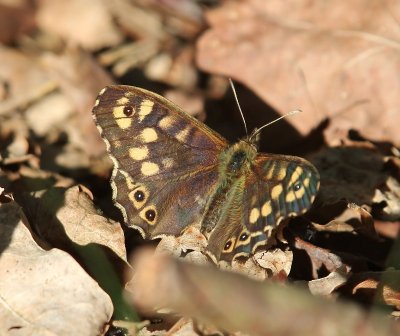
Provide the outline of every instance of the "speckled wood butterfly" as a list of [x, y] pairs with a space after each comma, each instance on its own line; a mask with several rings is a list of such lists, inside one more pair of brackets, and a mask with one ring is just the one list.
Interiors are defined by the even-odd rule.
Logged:
[[253, 253], [258, 246], [265, 245], [273, 229], [282, 219], [303, 213], [311, 206], [319, 186], [319, 174], [312, 164], [300, 157], [257, 153], [258, 132], [230, 145], [224, 138], [168, 100], [156, 94], [140, 88], [125, 86], [108, 86], [100, 92], [93, 110], [94, 117], [114, 164], [112, 179], [113, 197], [127, 224], [139, 230], [144, 238], [155, 238], [165, 235], [179, 235], [189, 226], [198, 225], [208, 240], [208, 251], [214, 260], [232, 261], [236, 257]]

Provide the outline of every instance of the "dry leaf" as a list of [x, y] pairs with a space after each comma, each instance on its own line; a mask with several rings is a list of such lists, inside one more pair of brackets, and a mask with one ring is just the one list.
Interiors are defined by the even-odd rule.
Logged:
[[382, 235], [380, 236], [385, 236], [389, 238], [394, 239], [398, 237], [400, 232], [400, 221], [392, 222], [386, 222], [378, 220], [375, 220], [374, 225], [374, 226], [378, 234]]
[[188, 251], [196, 251], [205, 256], [206, 254], [205, 250], [207, 245], [207, 241], [204, 235], [200, 231], [197, 227], [193, 226], [189, 226], [180, 236], [163, 236], [160, 242], [157, 246], [156, 253], [166, 253], [173, 256], [178, 257], [183, 257], [185, 258]]
[[199, 94], [191, 94], [184, 92], [180, 90], [169, 90], [164, 92], [163, 96], [168, 99], [172, 101], [179, 106], [185, 111], [189, 114], [204, 122], [206, 116], [204, 109], [204, 98]]
[[1, 154], [0, 159], [3, 165], [9, 165], [29, 161], [31, 161], [32, 166], [35, 166], [34, 159], [32, 155], [29, 154], [29, 144], [28, 139], [29, 133], [29, 129], [24, 125], [24, 121], [19, 117], [8, 119], [3, 120], [0, 127], [0, 152]]
[[42, 97], [46, 94], [56, 89], [56, 83], [52, 81], [43, 69], [37, 58], [23, 53], [14, 49], [0, 46], [0, 75], [2, 82], [7, 83], [9, 87], [6, 97], [1, 101], [0, 110], [0, 115], [5, 115], [13, 113], [17, 109], [22, 108]]
[[378, 204], [384, 202], [385, 206], [380, 210], [380, 216], [382, 219], [390, 221], [397, 220], [400, 218], [400, 185], [399, 180], [389, 176], [384, 185], [381, 186], [380, 189], [377, 189], [373, 199], [373, 202]]
[[[155, 258], [152, 251], [144, 251], [136, 255], [133, 265], [135, 271], [135, 290], [132, 297], [137, 305], [144, 308], [168, 307], [187, 316], [195, 316], [204, 323], [210, 323], [230, 332], [241, 330], [252, 335], [299, 335], [322, 334], [329, 330], [331, 334], [352, 335], [394, 335], [400, 331], [399, 326], [393, 325], [389, 327], [388, 323], [384, 318], [377, 316], [367, 318], [362, 310], [355, 306], [338, 302], [332, 304], [318, 297], [314, 297], [299, 288], [284, 286], [273, 283], [260, 283], [234, 273], [222, 272], [212, 268], [183, 263], [166, 256], [159, 256]], [[359, 325], [364, 325], [361, 331]]]
[[192, 46], [189, 46], [175, 53], [174, 57], [166, 53], [155, 56], [146, 64], [145, 71], [146, 76], [155, 81], [162, 81], [168, 83], [169, 85], [190, 88], [194, 88], [198, 80], [198, 71], [193, 67], [194, 51]]
[[[53, 187], [59, 187], [66, 188], [70, 187], [75, 184], [73, 180], [69, 178], [53, 173], [36, 168], [32, 168], [25, 166], [21, 166], [18, 172], [15, 177], [12, 177], [13, 182], [7, 191], [14, 193], [16, 199], [20, 197], [23, 193], [47, 189]], [[29, 210], [27, 207], [25, 211]], [[9, 173], [7, 177], [10, 177]]]
[[45, 240], [58, 247], [71, 248], [71, 242], [82, 246], [87, 245], [92, 243], [101, 245], [110, 249], [122, 260], [126, 260], [126, 254], [123, 231], [119, 224], [105, 218], [98, 214], [88, 193], [80, 187], [76, 186], [66, 190], [63, 188], [52, 188], [43, 193], [43, 192], [37, 194], [37, 199], [30, 200], [26, 197], [24, 205], [31, 210], [29, 212], [29, 217], [35, 219], [32, 225], [37, 233]]
[[361, 205], [371, 205], [377, 189], [381, 188], [389, 176], [389, 172], [384, 169], [385, 158], [378, 150], [369, 143], [363, 142], [354, 142], [349, 145], [324, 149], [312, 156], [312, 160], [319, 170], [321, 175], [321, 188], [319, 194], [322, 203], [333, 203], [344, 199], [349, 202]]
[[352, 275], [347, 281], [343, 290], [344, 293], [350, 293], [355, 296], [358, 300], [365, 302], [375, 301], [379, 300], [387, 305], [396, 307], [394, 308], [400, 311], [400, 273], [398, 270], [390, 269], [383, 272], [365, 272]]
[[72, 115], [73, 107], [68, 99], [63, 95], [57, 92], [55, 92], [45, 97], [29, 107], [26, 111], [26, 121], [28, 125], [38, 136], [43, 137], [51, 131], [61, 131], [63, 126], [67, 119]]
[[[370, 213], [361, 207], [353, 203], [349, 203], [343, 210], [340, 214], [335, 215], [334, 219], [323, 225], [312, 223], [313, 228], [317, 231], [323, 232], [348, 233], [355, 233], [363, 234], [374, 239], [379, 239], [375, 231], [373, 218]], [[339, 202], [336, 204], [331, 205], [330, 207], [343, 205], [343, 202]], [[329, 207], [325, 206], [323, 211], [328, 212]]]
[[79, 45], [87, 49], [98, 49], [116, 44], [122, 41], [122, 36], [120, 31], [116, 27], [108, 10], [106, 2], [93, 0], [80, 1], [80, 0], [65, 1], [55, 0], [40, 0], [36, 19], [39, 27], [43, 30], [57, 35], [73, 44]]
[[329, 297], [335, 290], [346, 282], [348, 278], [348, 272], [344, 269], [337, 269], [336, 271], [332, 272], [327, 276], [319, 279], [315, 279], [308, 282], [308, 286], [310, 291], [313, 295], [318, 295], [325, 296]]
[[276, 249], [257, 253], [253, 256], [257, 263], [265, 269], [269, 270], [269, 273], [276, 276], [281, 274], [282, 271], [286, 276], [289, 274], [292, 265], [293, 259], [293, 251], [284, 251], [278, 248]]
[[247, 0], [243, 1], [226, 1], [220, 7], [206, 13], [211, 28], [203, 35], [198, 44], [197, 61], [202, 70], [236, 79], [248, 86], [266, 102], [282, 114], [298, 108], [306, 111], [301, 118], [286, 119], [303, 135], [308, 133], [325, 119], [329, 117], [330, 123], [325, 134], [329, 142], [337, 144], [339, 139], [346, 135], [349, 130], [355, 127], [370, 138], [400, 142], [397, 111], [400, 104], [400, 96], [393, 93], [400, 92], [398, 44], [399, 34], [397, 19], [400, 15], [400, 3], [392, 0], [373, 1], [363, 0], [345, 2], [338, 0], [326, 2], [302, 0], [280, 1]]
[[0, 5], [0, 20], [1, 24], [0, 35], [0, 42], [3, 44], [11, 43], [19, 36], [27, 33], [34, 29], [35, 26], [34, 21], [34, 7], [24, 2], [13, 1], [9, 3], [3, 1]]
[[268, 276], [266, 270], [262, 267], [252, 258], [246, 258], [243, 262], [242, 258], [237, 258], [230, 263], [226, 261], [220, 261], [218, 265], [221, 270], [233, 271], [234, 272], [239, 273], [248, 277], [252, 279], [260, 281], [264, 281]]
[[[310, 259], [312, 266], [312, 273], [313, 279], [319, 279], [318, 273], [321, 268], [328, 270], [329, 272], [333, 272], [346, 266], [342, 261], [340, 257], [326, 249], [321, 248], [307, 242], [299, 238], [295, 238], [295, 247], [306, 252]], [[346, 271], [349, 271], [348, 267]]]
[[70, 255], [58, 249], [46, 251], [39, 247], [33, 239], [30, 232], [26, 226], [26, 220], [20, 207], [13, 202], [0, 205], [0, 295], [2, 299], [0, 306], [0, 335], [72, 335], [79, 331], [79, 335], [92, 335], [102, 333], [113, 312], [113, 308], [110, 298]]
[[[44, 68], [50, 77], [58, 84], [63, 96], [73, 108], [75, 113], [69, 122], [63, 124], [63, 131], [68, 135], [70, 144], [82, 150], [88, 155], [95, 156], [104, 153], [105, 149], [94, 123], [90, 112], [92, 108], [98, 92], [106, 86], [114, 83], [113, 79], [98, 64], [92, 56], [85, 51], [75, 48], [69, 48], [60, 54], [52, 54], [48, 53], [42, 56], [41, 60]], [[61, 111], [56, 110], [58, 114]]]
[[195, 329], [194, 324], [192, 319], [185, 318], [181, 318], [166, 334], [166, 336], [171, 336], [175, 335], [180, 336], [195, 336], [200, 335]]

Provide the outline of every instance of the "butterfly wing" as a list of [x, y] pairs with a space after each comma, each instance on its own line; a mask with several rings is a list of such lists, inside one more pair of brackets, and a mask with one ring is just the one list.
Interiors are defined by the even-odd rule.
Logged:
[[187, 225], [201, 220], [207, 197], [218, 182], [218, 155], [227, 145], [226, 140], [199, 121], [187, 114], [170, 101], [156, 94], [139, 88], [127, 86], [110, 86], [102, 90], [97, 98], [93, 112], [94, 117], [114, 164], [112, 176], [113, 199], [121, 211], [127, 224], [138, 229], [144, 237], [153, 238], [166, 234], [178, 236]]
[[319, 174], [315, 167], [307, 161], [298, 157], [268, 154], [259, 154], [255, 159], [249, 172], [234, 184], [229, 192], [234, 193], [233, 197], [228, 197], [232, 202], [223, 206], [229, 207], [229, 211], [225, 217], [221, 217], [210, 236], [208, 249], [217, 260], [225, 260], [229, 261], [239, 256], [246, 256], [254, 252], [258, 246], [265, 245], [274, 227], [278, 225], [280, 221], [288, 217], [301, 214], [309, 209], [317, 193], [319, 186]]

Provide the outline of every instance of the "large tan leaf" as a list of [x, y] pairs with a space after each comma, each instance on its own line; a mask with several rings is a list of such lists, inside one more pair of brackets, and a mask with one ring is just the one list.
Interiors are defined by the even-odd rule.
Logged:
[[371, 138], [400, 142], [400, 134], [397, 128], [399, 122], [400, 90], [399, 24], [400, 2], [391, 0], [321, 1], [295, 0], [285, 1], [244, 0], [225, 2], [222, 6], [208, 13], [208, 18], [211, 28], [203, 35], [198, 44], [197, 62], [203, 70], [231, 77], [244, 83], [281, 114], [299, 108], [306, 112], [299, 118], [286, 119], [302, 134], [306, 134], [326, 118], [330, 118], [331, 122], [327, 132], [328, 140], [342, 136], [351, 128], [358, 129]]
[[113, 308], [110, 298], [70, 255], [58, 249], [54, 249], [47, 251], [39, 247], [32, 237], [21, 209], [15, 202], [0, 204], [0, 335], [95, 335], [100, 334], [111, 317]]

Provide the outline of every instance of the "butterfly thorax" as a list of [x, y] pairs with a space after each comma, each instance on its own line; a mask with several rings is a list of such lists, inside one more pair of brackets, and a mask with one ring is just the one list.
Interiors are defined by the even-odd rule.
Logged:
[[227, 213], [227, 211], [233, 211], [236, 209], [226, 209], [221, 205], [228, 203], [234, 206], [237, 202], [239, 207], [240, 200], [239, 196], [243, 190], [245, 178], [251, 169], [252, 165], [257, 154], [257, 149], [255, 144], [245, 139], [244, 139], [228, 147], [220, 155], [218, 186], [210, 197], [207, 205], [205, 214], [202, 221], [202, 230], [209, 233], [215, 226]]
[[248, 139], [244, 139], [230, 146], [224, 151], [220, 155], [220, 163], [219, 167], [220, 179], [222, 183], [225, 179], [227, 180], [244, 174], [248, 170], [249, 170], [254, 159], [257, 153], [256, 145], [246, 140]]

